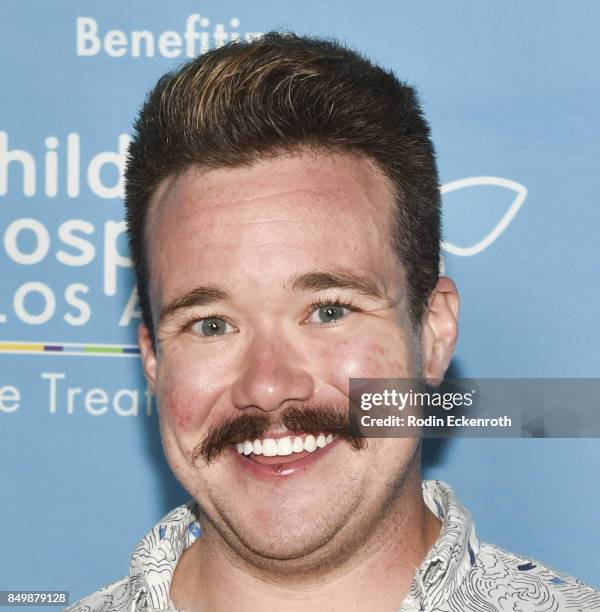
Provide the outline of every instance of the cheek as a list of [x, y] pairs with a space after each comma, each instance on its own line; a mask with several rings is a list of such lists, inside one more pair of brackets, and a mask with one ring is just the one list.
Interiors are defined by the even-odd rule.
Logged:
[[343, 341], [330, 346], [323, 347], [319, 353], [319, 367], [321, 372], [328, 372], [340, 383], [347, 385], [349, 378], [396, 378], [407, 377], [412, 369], [411, 365], [414, 361], [414, 357], [409, 350], [405, 339], [399, 335], [395, 338], [391, 337], [387, 342], [361, 335], [360, 337]]
[[213, 382], [219, 379], [214, 372], [206, 370], [200, 367], [190, 367], [194, 362], [190, 360], [186, 360], [187, 365], [174, 363], [165, 368], [163, 363], [161, 368], [156, 391], [157, 399], [160, 410], [165, 419], [175, 431], [197, 433], [202, 428], [206, 421], [211, 409], [219, 395], [219, 390]]
[[157, 395], [158, 403], [162, 414], [175, 430], [184, 432], [189, 431], [197, 431], [206, 419], [206, 411], [192, 389], [182, 386], [173, 380], [171, 383], [164, 386]]

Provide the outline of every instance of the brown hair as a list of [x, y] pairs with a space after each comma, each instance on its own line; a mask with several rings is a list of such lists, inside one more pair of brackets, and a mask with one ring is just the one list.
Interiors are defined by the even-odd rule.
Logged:
[[161, 181], [194, 165], [210, 168], [239, 166], [302, 146], [357, 153], [373, 160], [388, 178], [396, 192], [397, 204], [392, 237], [397, 255], [406, 269], [412, 322], [418, 328], [423, 310], [438, 278], [440, 230], [440, 197], [434, 149], [414, 89], [357, 53], [335, 42], [290, 34], [270, 33], [254, 41], [231, 43], [190, 61], [176, 71], [164, 75], [149, 94], [136, 120], [126, 168], [126, 206], [130, 248], [136, 274], [140, 304], [144, 322], [154, 340], [148, 290], [149, 269], [144, 225], [151, 198]]

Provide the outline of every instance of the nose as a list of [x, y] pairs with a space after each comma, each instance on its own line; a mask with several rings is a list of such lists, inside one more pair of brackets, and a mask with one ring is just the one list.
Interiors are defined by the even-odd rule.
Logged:
[[287, 401], [303, 402], [309, 400], [314, 390], [313, 378], [303, 365], [303, 360], [288, 343], [280, 339], [266, 338], [254, 339], [246, 350], [242, 367], [232, 389], [232, 402], [238, 409], [255, 408], [266, 412], [280, 409]]

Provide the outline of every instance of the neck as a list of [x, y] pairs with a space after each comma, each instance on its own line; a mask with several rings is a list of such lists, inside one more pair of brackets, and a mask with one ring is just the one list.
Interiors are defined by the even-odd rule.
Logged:
[[177, 607], [192, 612], [206, 612], [234, 609], [240, 612], [281, 609], [297, 612], [319, 609], [332, 611], [343, 610], [347, 612], [356, 610], [385, 611], [397, 609], [408, 591], [417, 568], [439, 535], [440, 523], [427, 508], [423, 500], [418, 470], [415, 478], [407, 477], [392, 506], [374, 523], [371, 533], [358, 547], [335, 556], [339, 560], [321, 564], [316, 572], [313, 564], [309, 562], [310, 570], [302, 571], [299, 566], [293, 571], [276, 563], [257, 566], [243, 559], [229, 547], [210, 523], [204, 525], [203, 536], [184, 552], [177, 566], [169, 594]]

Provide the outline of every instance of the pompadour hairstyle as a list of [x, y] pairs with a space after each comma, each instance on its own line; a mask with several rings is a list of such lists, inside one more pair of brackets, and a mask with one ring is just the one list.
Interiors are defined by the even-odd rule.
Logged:
[[164, 75], [150, 92], [136, 120], [126, 168], [126, 212], [130, 248], [135, 270], [143, 321], [155, 341], [148, 289], [149, 275], [145, 222], [154, 192], [163, 180], [192, 166], [208, 168], [235, 167], [304, 147], [363, 155], [376, 163], [394, 188], [396, 200], [395, 219], [391, 234], [394, 248], [407, 273], [411, 322], [418, 330], [421, 316], [438, 278], [440, 231], [440, 195], [434, 150], [415, 90], [356, 52], [334, 41], [273, 32], [253, 41], [231, 43], [189, 61], [178, 70]]

